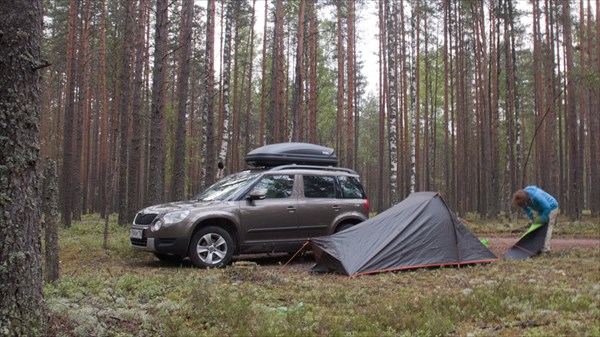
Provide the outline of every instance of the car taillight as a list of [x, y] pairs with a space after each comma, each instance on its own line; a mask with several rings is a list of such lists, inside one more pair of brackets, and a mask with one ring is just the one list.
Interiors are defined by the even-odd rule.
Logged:
[[368, 199], [363, 199], [363, 205], [366, 211], [367, 215], [369, 214], [369, 203]]

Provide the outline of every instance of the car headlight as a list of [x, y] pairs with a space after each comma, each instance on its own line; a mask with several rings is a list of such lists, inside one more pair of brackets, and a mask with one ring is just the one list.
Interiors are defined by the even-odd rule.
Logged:
[[150, 227], [153, 232], [157, 231], [162, 227], [163, 223], [163, 221], [161, 220], [157, 220]]
[[163, 217], [164, 225], [168, 225], [176, 223], [181, 221], [187, 217], [191, 211], [187, 210], [181, 210], [183, 211], [178, 211], [170, 212], [164, 215]]

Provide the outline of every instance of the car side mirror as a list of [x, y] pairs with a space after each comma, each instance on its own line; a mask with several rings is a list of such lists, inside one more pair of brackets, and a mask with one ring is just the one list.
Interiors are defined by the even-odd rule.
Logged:
[[253, 190], [246, 198], [247, 200], [252, 201], [257, 200], [261, 200], [265, 199], [265, 192], [261, 190]]

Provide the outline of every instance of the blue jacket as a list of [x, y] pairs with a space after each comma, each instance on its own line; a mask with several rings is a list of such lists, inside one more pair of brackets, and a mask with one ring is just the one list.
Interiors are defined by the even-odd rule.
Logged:
[[528, 186], [523, 189], [529, 194], [532, 204], [528, 205], [523, 208], [526, 213], [531, 220], [535, 220], [531, 211], [534, 210], [539, 213], [540, 219], [542, 223], [547, 223], [549, 220], [549, 215], [551, 211], [558, 208], [558, 203], [555, 198], [543, 190], [534, 185]]

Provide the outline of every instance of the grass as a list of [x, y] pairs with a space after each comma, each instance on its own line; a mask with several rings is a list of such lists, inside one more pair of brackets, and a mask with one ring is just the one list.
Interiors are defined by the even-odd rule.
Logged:
[[128, 242], [128, 228], [111, 223], [108, 250], [102, 249], [102, 221], [96, 216], [89, 216], [60, 233], [61, 279], [55, 283], [45, 285], [44, 294], [50, 317], [51, 335], [62, 336], [366, 336], [600, 336], [600, 250], [596, 248], [562, 250], [549, 256], [522, 261], [504, 261], [464, 268], [421, 269], [409, 272], [388, 273], [350, 278], [338, 275], [309, 273], [310, 263], [296, 262], [284, 268], [280, 265], [287, 260], [257, 260], [258, 267], [233, 266], [223, 269], [203, 270], [192, 268], [189, 262], [176, 267], [159, 263], [152, 255], [130, 249]]

